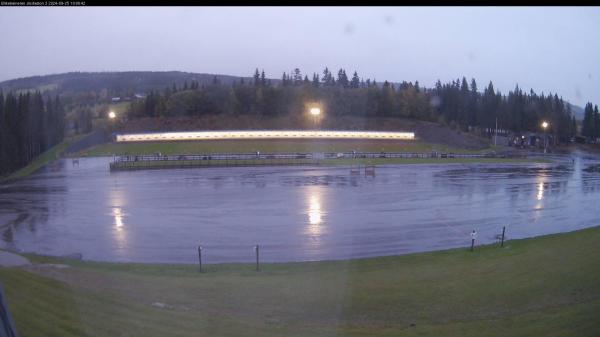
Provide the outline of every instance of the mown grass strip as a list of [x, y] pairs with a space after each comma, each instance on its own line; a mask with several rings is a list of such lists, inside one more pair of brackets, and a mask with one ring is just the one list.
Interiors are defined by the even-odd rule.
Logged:
[[[203, 335], [220, 336], [258, 335], [265, 336], [505, 336], [509, 335], [528, 336], [594, 336], [600, 328], [600, 227], [595, 227], [575, 232], [507, 242], [503, 249], [496, 245], [480, 246], [470, 253], [467, 248], [407, 255], [340, 261], [263, 264], [260, 272], [254, 272], [252, 264], [225, 264], [207, 265], [205, 273], [198, 273], [196, 265], [142, 264], [90, 262], [28, 255], [34, 263], [66, 263], [70, 268], [56, 270], [64, 282], [21, 270], [0, 268], [0, 276], [7, 291], [9, 304], [21, 336], [58, 335], [75, 335], [106, 336], [112, 335], [175, 336]], [[158, 308], [151, 305], [155, 302], [165, 303], [168, 307]], [[55, 307], [63, 313], [49, 314]]]

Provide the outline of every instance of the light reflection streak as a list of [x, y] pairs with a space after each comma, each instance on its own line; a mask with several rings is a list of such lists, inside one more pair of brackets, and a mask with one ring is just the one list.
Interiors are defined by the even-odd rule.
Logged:
[[538, 184], [537, 193], [537, 200], [540, 201], [543, 199], [544, 193], [544, 184], [543, 182], [539, 182]]
[[129, 244], [127, 234], [127, 228], [125, 218], [127, 213], [123, 210], [126, 203], [123, 195], [123, 191], [117, 188], [110, 189], [109, 204], [111, 208], [111, 214], [113, 221], [113, 236], [117, 247], [121, 250], [126, 250]]
[[547, 182], [547, 178], [543, 175], [541, 175], [536, 177], [536, 183], [537, 187], [536, 196], [536, 203], [534, 207], [534, 221], [537, 222], [541, 216], [541, 211], [543, 210], [544, 200], [544, 195]]
[[113, 209], [113, 213], [116, 231], [122, 231], [123, 229], [123, 216], [121, 208], [116, 207], [114, 208]]
[[317, 195], [312, 195], [310, 196], [309, 207], [309, 221], [310, 225], [317, 226], [321, 224], [321, 208], [320, 201]]
[[305, 233], [315, 238], [320, 237], [324, 232], [324, 217], [325, 213], [322, 201], [321, 187], [316, 186], [310, 187], [307, 191], [307, 208], [306, 213], [308, 217], [308, 221]]

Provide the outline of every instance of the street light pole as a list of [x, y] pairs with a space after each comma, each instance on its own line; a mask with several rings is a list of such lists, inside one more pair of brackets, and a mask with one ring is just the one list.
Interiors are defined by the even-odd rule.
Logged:
[[497, 144], [497, 139], [498, 125], [497, 116], [495, 121], [496, 121], [495, 135], [494, 142], [495, 147]]
[[542, 127], [544, 131], [544, 153], [548, 152], [547, 151], [547, 137], [546, 130], [549, 124], [548, 122], [544, 121], [542, 123]]

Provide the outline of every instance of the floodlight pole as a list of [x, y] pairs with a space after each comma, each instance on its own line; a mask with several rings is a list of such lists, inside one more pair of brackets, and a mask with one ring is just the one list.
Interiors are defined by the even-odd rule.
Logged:
[[497, 137], [498, 129], [498, 125], [497, 116], [495, 120], [496, 124], [495, 133], [494, 142], [495, 147], [497, 144]]

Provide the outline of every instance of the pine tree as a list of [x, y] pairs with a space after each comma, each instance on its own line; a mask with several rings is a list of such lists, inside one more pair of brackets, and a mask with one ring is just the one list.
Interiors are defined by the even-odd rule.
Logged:
[[472, 96], [476, 96], [477, 94], [477, 87], [476, 80], [473, 78], [472, 78], [470, 86], [471, 94]]
[[303, 79], [299, 68], [295, 68], [293, 72], [293, 84], [295, 85], [300, 85]]
[[282, 86], [286, 87], [289, 83], [288, 75], [284, 72], [282, 76]]
[[350, 87], [353, 88], [359, 88], [360, 86], [360, 78], [358, 76], [357, 72], [355, 71], [352, 78], [350, 82]]
[[263, 69], [261, 73], [261, 75], [260, 82], [261, 86], [266, 87], [267, 85], [264, 69]]
[[256, 68], [253, 78], [254, 78], [254, 86], [257, 87], [260, 85], [260, 74], [258, 70], [258, 68]]
[[57, 131], [56, 138], [54, 145], [62, 141], [64, 137], [65, 127], [66, 127], [64, 107], [61, 102], [57, 93], [53, 105], [54, 115], [56, 119], [56, 133]]
[[323, 72], [323, 74], [322, 81], [324, 86], [332, 86], [335, 84], [335, 80], [334, 80], [332, 75], [328, 68], [326, 67]]
[[588, 102], [585, 107], [584, 110], [584, 118], [582, 122], [582, 135], [586, 137], [590, 137], [590, 138], [594, 136], [594, 120], [592, 104]]
[[[600, 115], [598, 112], [598, 105], [597, 105], [595, 106], [594, 107], [594, 138], [600, 138]], [[591, 108], [591, 103], [590, 106]]]
[[320, 86], [320, 82], [319, 75], [315, 73], [313, 73], [313, 77], [312, 84], [315, 88], [318, 88]]
[[349, 82], [346, 74], [344, 69], [341, 69], [338, 71], [338, 75], [337, 84], [345, 88], [347, 88], [349, 84]]

